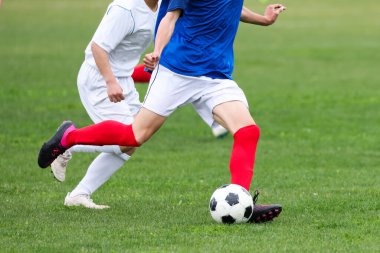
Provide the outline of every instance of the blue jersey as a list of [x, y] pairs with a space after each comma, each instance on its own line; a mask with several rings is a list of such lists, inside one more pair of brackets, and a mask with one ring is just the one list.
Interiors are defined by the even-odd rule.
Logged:
[[163, 0], [159, 11], [157, 24], [167, 12], [176, 9], [183, 9], [183, 15], [178, 19], [171, 39], [161, 55], [160, 64], [174, 72], [182, 75], [193, 76], [205, 76], [213, 78], [228, 79], [232, 79], [232, 75], [234, 63], [233, 45], [240, 19], [243, 4], [243, 0]]

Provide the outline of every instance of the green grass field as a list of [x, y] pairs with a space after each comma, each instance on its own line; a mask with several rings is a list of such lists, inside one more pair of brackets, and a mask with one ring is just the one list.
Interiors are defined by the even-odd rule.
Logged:
[[[5, 0], [0, 11], [0, 180], [0, 252], [300, 252], [380, 252], [380, 53], [380, 21], [376, 18], [380, 5], [377, 1], [366, 0], [356, 1], [318, 1], [284, 0], [287, 10], [274, 27], [241, 26], [235, 43], [236, 63], [234, 77], [246, 93], [253, 116], [263, 130], [257, 156], [253, 189], [261, 189], [260, 203], [280, 202], [284, 208], [281, 216], [272, 223], [263, 225], [221, 225], [214, 223], [209, 214], [208, 201], [215, 188], [230, 181], [228, 165], [232, 141], [231, 135], [223, 140], [216, 140], [191, 107], [184, 107], [172, 115], [165, 126], [108, 182], [93, 195], [94, 202], [111, 205], [111, 209], [103, 211], [69, 208], [63, 206], [64, 196], [81, 180], [94, 154], [78, 154], [70, 164], [66, 181], [62, 184], [54, 180], [49, 170], [41, 170], [37, 165], [37, 154], [43, 141], [49, 137], [63, 119], [71, 119], [81, 126], [91, 123], [79, 100], [76, 85], [76, 76], [83, 59], [83, 52], [110, 1], [70, 0]], [[262, 13], [265, 6], [258, 1], [248, 0], [244, 3]], [[146, 87], [140, 84], [139, 89], [143, 98]]]

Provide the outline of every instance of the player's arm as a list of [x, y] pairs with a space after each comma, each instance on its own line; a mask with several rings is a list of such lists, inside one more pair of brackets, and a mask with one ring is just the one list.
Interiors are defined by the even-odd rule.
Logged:
[[94, 35], [91, 45], [91, 49], [98, 69], [106, 83], [108, 96], [111, 102], [119, 102], [124, 99], [123, 90], [119, 84], [116, 77], [115, 77], [110, 65], [109, 55], [120, 43], [125, 37], [133, 32], [134, 22], [131, 11], [118, 6], [111, 6]]
[[154, 53], [160, 56], [164, 48], [168, 43], [171, 38], [172, 35], [175, 27], [175, 25], [182, 12], [182, 10], [178, 9], [167, 13], [163, 19], [162, 20], [158, 28], [155, 44]]
[[163, 19], [161, 21], [157, 30], [155, 42], [155, 45], [153, 53], [149, 54], [146, 55], [144, 59], [144, 63], [147, 68], [151, 70], [153, 70], [156, 66], [163, 50], [170, 40], [174, 30], [176, 22], [181, 15], [182, 14], [182, 10], [181, 9], [177, 9], [167, 13]]
[[118, 84], [116, 77], [114, 75], [110, 65], [109, 58], [109, 54], [101, 47], [95, 42], [91, 42], [91, 49], [97, 66], [102, 76], [106, 83], [107, 87], [107, 91], [109, 98], [111, 102], [119, 102], [124, 99], [122, 87]]
[[241, 16], [240, 21], [247, 23], [264, 26], [268, 26], [274, 23], [276, 20], [279, 14], [286, 9], [284, 5], [278, 4], [268, 5], [263, 16], [250, 10], [246, 7], [245, 6], [243, 7]]

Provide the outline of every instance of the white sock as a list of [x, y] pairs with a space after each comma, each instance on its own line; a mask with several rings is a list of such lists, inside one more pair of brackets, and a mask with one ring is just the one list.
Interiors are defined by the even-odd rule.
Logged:
[[130, 156], [124, 153], [118, 155], [111, 153], [102, 153], [96, 157], [89, 167], [86, 174], [77, 186], [70, 194], [71, 198], [78, 195], [90, 195], [93, 193], [111, 177], [130, 157]]
[[119, 146], [117, 145], [108, 145], [102, 146], [84, 145], [76, 145], [72, 147], [68, 150], [72, 153], [84, 152], [87, 153], [93, 153], [97, 152], [102, 153], [109, 153], [122, 154], [122, 151], [121, 151]]

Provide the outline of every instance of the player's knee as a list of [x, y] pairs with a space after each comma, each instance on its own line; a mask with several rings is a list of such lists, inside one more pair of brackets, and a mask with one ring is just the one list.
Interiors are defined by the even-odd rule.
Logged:
[[121, 152], [126, 154], [130, 156], [135, 152], [137, 148], [136, 147], [132, 147], [120, 146], [120, 148]]
[[137, 142], [141, 145], [143, 144], [150, 139], [150, 138], [153, 134], [155, 132], [153, 132], [149, 129], [141, 129], [143, 130], [136, 131], [135, 134], [135, 138]]
[[255, 125], [249, 125], [241, 128], [234, 134], [234, 138], [241, 138], [243, 139], [252, 141], [257, 142], [260, 136], [260, 129], [257, 125], [253, 124]]

